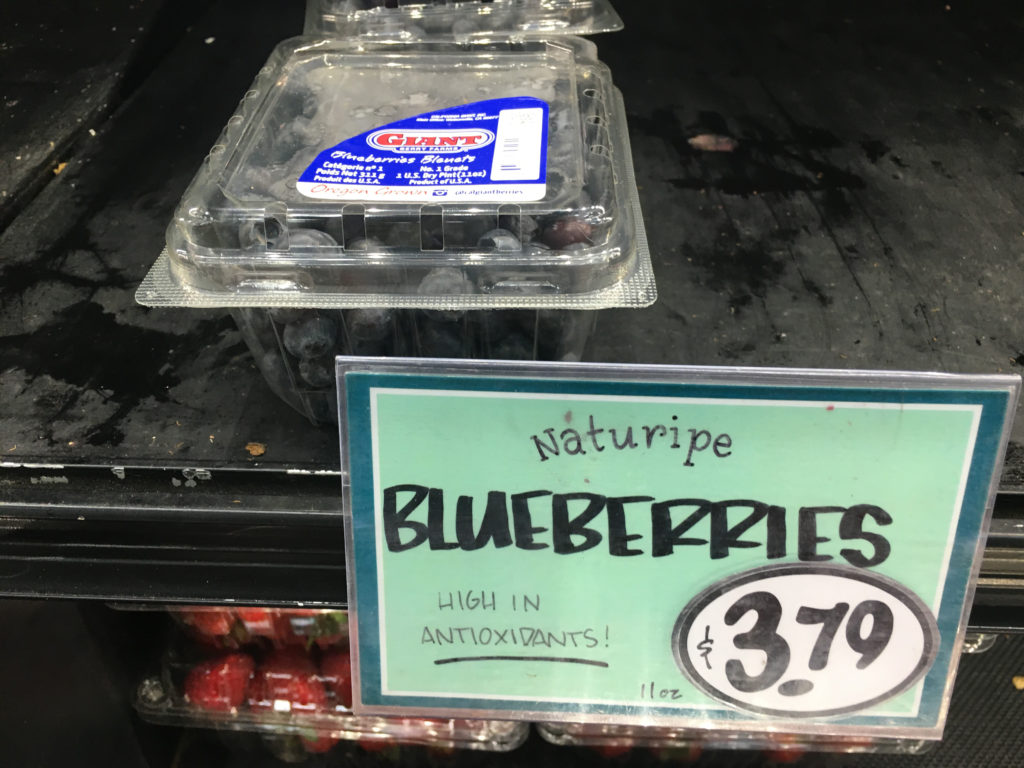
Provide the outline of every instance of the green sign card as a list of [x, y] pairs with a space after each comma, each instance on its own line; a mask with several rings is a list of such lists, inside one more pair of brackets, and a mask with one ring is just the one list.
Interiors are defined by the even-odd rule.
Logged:
[[885, 373], [338, 359], [356, 712], [652, 724], [732, 730], [940, 737], [1003, 453], [1020, 387], [1020, 378]]

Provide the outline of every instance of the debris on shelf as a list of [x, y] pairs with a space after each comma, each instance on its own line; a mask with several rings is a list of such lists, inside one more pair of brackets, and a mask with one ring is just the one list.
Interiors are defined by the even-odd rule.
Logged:
[[687, 139], [690, 146], [700, 151], [711, 152], [733, 152], [738, 148], [739, 142], [734, 138], [727, 136], [715, 134], [700, 134]]

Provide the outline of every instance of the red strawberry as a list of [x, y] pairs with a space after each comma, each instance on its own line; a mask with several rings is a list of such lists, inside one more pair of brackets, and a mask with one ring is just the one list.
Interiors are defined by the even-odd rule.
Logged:
[[235, 710], [244, 704], [250, 679], [253, 673], [254, 661], [249, 655], [241, 653], [232, 653], [198, 664], [189, 671], [184, 682], [184, 691], [186, 699], [190, 704], [206, 711], [225, 712]]
[[235, 622], [235, 619], [231, 611], [224, 609], [215, 609], [194, 608], [180, 611], [182, 621], [193, 628], [200, 634], [207, 637], [217, 637], [230, 635]]
[[346, 708], [351, 708], [353, 699], [351, 661], [348, 651], [332, 650], [324, 653], [321, 662], [321, 670], [323, 681], [327, 688], [335, 694], [339, 703]]
[[302, 742], [307, 752], [317, 754], [327, 752], [340, 741], [328, 734], [318, 735], [314, 740], [303, 735]]
[[777, 734], [768, 738], [775, 744], [772, 748], [764, 750], [762, 754], [769, 762], [780, 764], [793, 764], [801, 761], [806, 751], [802, 746], [798, 736], [783, 734]]
[[626, 754], [630, 752], [632, 748], [627, 745], [621, 745], [607, 744], [605, 745], [596, 746], [592, 748], [603, 757], [608, 759], [618, 757]]
[[316, 636], [315, 641], [320, 648], [325, 649], [331, 646], [345, 643], [348, 637], [348, 616], [346, 611], [324, 611], [316, 618]]
[[280, 613], [278, 619], [278, 639], [285, 644], [303, 645], [308, 649], [314, 643], [323, 648], [342, 643], [347, 639], [348, 634], [347, 613], [343, 611], [335, 611], [319, 609], [290, 609]]
[[769, 762], [779, 764], [793, 764], [801, 761], [804, 756], [804, 752], [797, 750], [773, 750], [762, 753]]
[[314, 664], [305, 654], [297, 650], [281, 650], [273, 653], [258, 667], [249, 688], [249, 704], [256, 709], [310, 713], [314, 713], [325, 709], [327, 704], [326, 690], [318, 677]]
[[283, 611], [275, 612], [273, 617], [275, 645], [282, 646], [292, 645], [301, 646], [305, 646], [305, 639], [296, 635], [293, 629], [292, 623], [287, 613]]
[[242, 622], [249, 637], [259, 637], [276, 638], [276, 633], [274, 612], [270, 609], [255, 607], [237, 608], [235, 613]]
[[702, 747], [700, 744], [692, 743], [684, 747], [667, 747], [654, 750], [654, 754], [660, 762], [695, 762], [701, 757], [702, 751]]
[[358, 744], [364, 751], [371, 752], [382, 752], [390, 749], [395, 746], [395, 742], [390, 738], [362, 738], [358, 740]]
[[566, 218], [555, 221], [545, 229], [541, 238], [545, 244], [556, 250], [560, 250], [577, 243], [589, 243], [592, 232], [592, 227], [586, 220], [578, 218]]
[[322, 649], [326, 650], [336, 646], [345, 644], [348, 638], [347, 633], [340, 633], [336, 634], [326, 635], [315, 638], [314, 643]]

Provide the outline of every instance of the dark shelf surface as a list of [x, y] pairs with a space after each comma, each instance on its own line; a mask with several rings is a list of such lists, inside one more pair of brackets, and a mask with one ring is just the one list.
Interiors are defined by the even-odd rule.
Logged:
[[[945, 9], [942, 3], [731, 2], [687, 7], [664, 1], [622, 4], [627, 31], [598, 38], [600, 50], [626, 97], [638, 180], [662, 298], [651, 310], [604, 312], [589, 353], [594, 361], [1004, 373], [1024, 370], [1024, 317], [1017, 308], [1024, 285], [1024, 129], [1014, 117], [1024, 111], [1020, 15], [1014, 2]], [[335, 468], [337, 441], [330, 429], [314, 429], [268, 392], [230, 319], [221, 311], [147, 309], [134, 304], [133, 291], [160, 250], [175, 203], [276, 41], [301, 30], [301, 3], [223, 1], [193, 4], [188, 26], [145, 38], [168, 52], [128, 85], [117, 108], [72, 153], [0, 237], [0, 456], [15, 463]], [[1003, 487], [1024, 490], [1024, 422], [1016, 426]], [[702, 133], [727, 134], [738, 141], [734, 152], [699, 152], [687, 140]], [[244, 450], [249, 441], [268, 447], [257, 461]], [[27, 142], [44, 119], [18, 129]]]
[[[11, 194], [0, 204], [0, 371], [0, 540], [7, 593], [126, 598], [338, 602], [343, 600], [336, 431], [313, 427], [269, 392], [229, 316], [217, 310], [149, 310], [134, 303], [134, 290], [160, 250], [173, 207], [274, 44], [301, 29], [302, 4], [261, 0], [147, 1], [128, 11], [105, 4], [76, 27], [68, 14], [5, 7], [11, 42], [0, 53], [17, 104], [0, 118], [0, 154], [28, 151], [36, 164], [8, 176]], [[977, 4], [905, 3], [732, 2], [690, 5], [654, 0], [619, 4], [628, 30], [596, 40], [626, 99], [638, 180], [662, 299], [650, 310], [603, 312], [588, 355], [594, 361], [1003, 373], [1024, 371], [1024, 315], [1017, 308], [1024, 284], [1024, 134], [1023, 18], [1015, 2]], [[986, 626], [1007, 626], [1021, 598], [1012, 535], [978, 595]], [[1024, 493], [1024, 426], [1015, 426], [996, 512], [1006, 535], [1023, 519], [1018, 494]], [[700, 151], [688, 141], [705, 133], [734, 138], [731, 152]], [[60, 63], [37, 65], [41, 39], [61, 50]], [[63, 96], [84, 77], [91, 83], [85, 101]], [[245, 449], [252, 442], [265, 447], [260, 457]]]

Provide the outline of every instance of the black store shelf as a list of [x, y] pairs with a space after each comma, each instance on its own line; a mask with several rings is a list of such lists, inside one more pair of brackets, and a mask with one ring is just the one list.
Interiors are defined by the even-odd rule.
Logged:
[[[302, 3], [267, 0], [149, 1], [125, 10], [65, 2], [3, 9], [10, 42], [0, 50], [6, 89], [0, 114], [0, 393], [0, 595], [167, 602], [224, 601], [342, 605], [345, 594], [336, 433], [311, 427], [267, 389], [229, 316], [214, 310], [148, 310], [134, 303], [133, 292], [159, 251], [173, 207], [275, 42], [301, 29]], [[737, 2], [697, 3], [619, 3], [628, 30], [596, 40], [627, 102], [636, 168], [661, 296], [653, 309], [603, 313], [588, 355], [594, 361], [1003, 373], [1024, 371], [1024, 163], [1022, 18], [1016, 3]], [[1014, 428], [972, 621], [977, 628], [1024, 629], [1024, 421]], [[736, 139], [733, 152], [701, 152], [687, 140], [706, 132]], [[62, 53], [41, 67], [38, 50], [45, 45]]]
[[[208, 603], [234, 602], [344, 607], [347, 603], [339, 473], [294, 471], [161, 469], [130, 467], [7, 467], [0, 490], [0, 594], [12, 596], [94, 599], [119, 602]], [[971, 624], [975, 630], [1024, 632], [1024, 520], [1018, 521], [1020, 496], [1001, 494], [983, 563]]]

